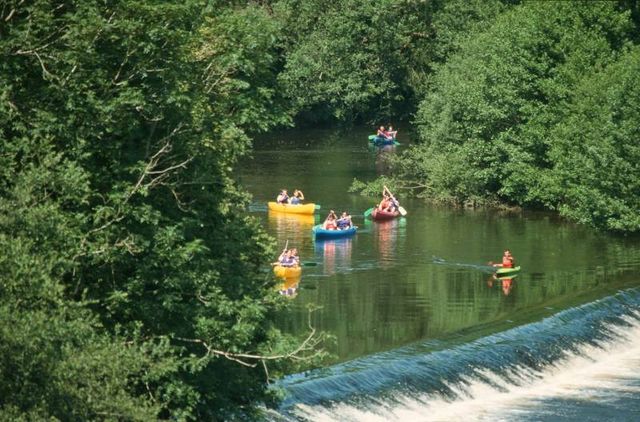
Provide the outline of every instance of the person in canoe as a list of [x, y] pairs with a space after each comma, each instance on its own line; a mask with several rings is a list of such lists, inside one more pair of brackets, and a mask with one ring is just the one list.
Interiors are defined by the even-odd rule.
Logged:
[[388, 134], [384, 126], [380, 126], [378, 130], [376, 135], [377, 137], [389, 140], [393, 139], [388, 135]]
[[393, 127], [390, 123], [388, 126], [388, 130], [386, 132], [389, 139], [395, 139], [397, 136], [398, 131], [396, 129], [394, 132]]
[[289, 201], [290, 204], [295, 205], [301, 204], [304, 199], [304, 195], [302, 191], [297, 189], [295, 189], [293, 195]]
[[337, 217], [334, 211], [332, 210], [331, 209], [329, 213], [322, 225], [322, 228], [326, 230], [337, 230], [338, 226], [337, 225]]
[[399, 203], [391, 193], [385, 186], [383, 189], [383, 198], [377, 208], [381, 211], [392, 212], [396, 212], [399, 207]]
[[338, 219], [337, 220], [337, 227], [339, 230], [343, 230], [351, 228], [352, 226], [351, 216], [345, 211], [343, 211], [340, 218]]
[[296, 247], [288, 250], [285, 248], [279, 257], [277, 262], [275, 263], [284, 267], [295, 267], [299, 265], [299, 259]]
[[399, 202], [393, 195], [385, 186], [384, 189], [386, 192], [388, 196], [389, 200], [389, 206], [387, 210], [387, 211], [392, 212], [397, 212], [400, 206]]
[[377, 209], [380, 211], [386, 211], [389, 206], [391, 201], [389, 197], [386, 193], [387, 192], [383, 192], [383, 198], [379, 204], [378, 203]]
[[294, 263], [293, 267], [294, 266], [296, 267], [300, 265], [300, 262], [297, 248], [293, 248], [290, 250], [290, 254], [289, 261]]
[[282, 189], [280, 193], [278, 195], [276, 199], [276, 202], [280, 204], [288, 204], [290, 199], [289, 197], [286, 189]]
[[502, 263], [491, 264], [495, 267], [506, 268], [513, 268], [515, 267], [515, 263], [514, 259], [509, 250], [505, 250], [503, 254], [502, 261]]

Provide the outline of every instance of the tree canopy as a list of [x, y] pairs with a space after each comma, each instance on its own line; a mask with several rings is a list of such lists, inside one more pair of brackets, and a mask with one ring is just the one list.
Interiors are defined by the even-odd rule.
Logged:
[[300, 343], [280, 333], [272, 322], [284, 305], [274, 292], [272, 276], [263, 271], [273, 253], [273, 242], [244, 211], [249, 197], [234, 181], [234, 165], [251, 148], [251, 135], [287, 125], [366, 122], [412, 117], [419, 130], [419, 141], [396, 161], [394, 180], [432, 199], [451, 201], [492, 201], [557, 210], [564, 216], [595, 227], [624, 232], [640, 232], [639, 99], [640, 52], [637, 45], [640, 21], [637, 2], [432, 0], [250, 1], [190, 0], [170, 3], [145, 0], [82, 1], [9, 0], [0, 4], [0, 352], [0, 417], [4, 419], [119, 420], [219, 420], [254, 416], [259, 406], [278, 400], [267, 384], [291, 363], [291, 356], [316, 357], [315, 339]]
[[257, 405], [274, 399], [261, 360], [249, 356], [270, 356], [270, 375], [276, 376], [285, 356], [296, 346], [273, 326], [273, 314], [283, 305], [273, 290], [273, 278], [262, 270], [273, 252], [272, 241], [243, 211], [248, 198], [233, 182], [233, 166], [250, 145], [247, 134], [288, 122], [291, 116], [279, 103], [274, 83], [278, 27], [262, 7], [188, 1], [180, 3], [126, 0], [110, 2], [9, 2], [0, 7], [0, 241], [2, 339], [0, 412], [6, 417], [55, 418], [66, 420], [125, 419], [226, 419], [229, 415], [250, 414]]
[[[619, 8], [615, 2], [524, 2], [498, 14], [490, 25], [482, 27], [457, 43], [457, 49], [434, 71], [431, 89], [427, 91], [416, 115], [421, 144], [410, 150], [398, 164], [399, 176], [421, 190], [423, 195], [438, 199], [459, 202], [470, 200], [493, 200], [532, 207], [546, 207], [560, 210], [563, 215], [601, 228], [626, 231], [640, 231], [637, 219], [631, 215], [637, 213], [637, 168], [621, 163], [636, 157], [622, 151], [635, 151], [636, 138], [627, 128], [630, 121], [635, 119], [632, 96], [624, 101], [630, 105], [623, 110], [611, 87], [605, 88], [603, 78], [614, 86], [613, 77], [623, 79], [624, 71], [637, 75], [637, 69], [629, 58], [635, 28], [628, 12]], [[616, 160], [627, 172], [628, 177], [613, 176], [609, 167], [585, 163], [584, 149], [588, 148], [603, 161], [613, 160], [612, 135], [620, 155]], [[590, 125], [598, 125], [599, 131], [584, 132]], [[601, 89], [601, 102], [595, 99], [595, 89]], [[625, 116], [612, 120], [611, 114]], [[602, 183], [606, 180], [611, 182], [606, 188]]]

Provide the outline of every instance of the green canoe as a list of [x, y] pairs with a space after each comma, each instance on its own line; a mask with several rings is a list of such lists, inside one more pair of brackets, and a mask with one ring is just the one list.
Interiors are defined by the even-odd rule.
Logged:
[[496, 274], [499, 277], [503, 277], [516, 274], [520, 271], [521, 268], [522, 267], [518, 266], [514, 268], [501, 268], [497, 269]]

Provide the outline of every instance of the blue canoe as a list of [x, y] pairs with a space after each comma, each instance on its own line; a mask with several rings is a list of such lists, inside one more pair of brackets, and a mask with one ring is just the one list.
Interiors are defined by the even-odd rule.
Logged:
[[378, 146], [395, 145], [399, 145], [401, 144], [395, 140], [397, 139], [389, 139], [375, 135], [369, 135], [368, 139], [374, 145]]
[[316, 239], [321, 238], [336, 238], [349, 236], [355, 234], [357, 231], [357, 226], [352, 226], [351, 228], [342, 230], [327, 230], [322, 228], [322, 225], [315, 225], [312, 230], [315, 235]]

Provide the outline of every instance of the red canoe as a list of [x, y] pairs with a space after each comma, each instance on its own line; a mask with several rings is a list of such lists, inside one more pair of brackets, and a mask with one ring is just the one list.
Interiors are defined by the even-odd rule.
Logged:
[[378, 210], [376, 207], [371, 214], [372, 219], [375, 220], [381, 221], [382, 220], [391, 220], [401, 215], [398, 211], [393, 212], [389, 212], [381, 210]]

